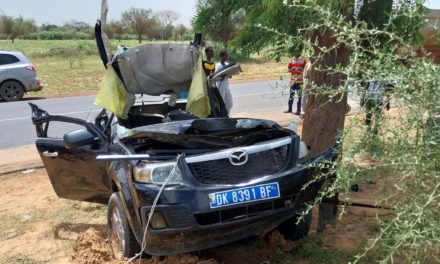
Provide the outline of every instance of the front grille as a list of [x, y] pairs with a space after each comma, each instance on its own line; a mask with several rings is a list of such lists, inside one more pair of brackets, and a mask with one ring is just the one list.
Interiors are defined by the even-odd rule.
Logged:
[[270, 212], [270, 211], [289, 207], [293, 204], [295, 197], [294, 195], [281, 198], [270, 201], [266, 201], [237, 207], [218, 210], [212, 212], [206, 213], [198, 213], [194, 214], [196, 220], [199, 225], [204, 226], [235, 221], [241, 219], [248, 218], [264, 214]]
[[247, 163], [237, 166], [231, 164], [228, 158], [201, 162], [190, 163], [189, 166], [193, 175], [200, 183], [207, 184], [235, 184], [245, 182], [263, 176], [273, 175], [282, 171], [287, 165], [289, 158], [290, 144], [265, 151], [249, 154]]

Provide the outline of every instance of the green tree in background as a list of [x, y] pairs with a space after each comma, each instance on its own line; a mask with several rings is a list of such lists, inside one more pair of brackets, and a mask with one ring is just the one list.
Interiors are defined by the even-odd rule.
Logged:
[[116, 20], [112, 20], [111, 22], [107, 24], [108, 31], [107, 34], [108, 34], [110, 38], [112, 38], [116, 37], [116, 39], [121, 40], [121, 37], [124, 32], [124, 26], [122, 22]]
[[241, 1], [229, 0], [200, 0], [197, 6], [197, 13], [193, 21], [193, 26], [195, 31], [200, 32], [207, 36], [214, 41], [222, 43], [224, 47], [228, 47], [229, 42], [234, 38], [242, 27], [244, 16], [244, 11], [241, 7]]
[[[302, 47], [302, 42], [313, 48], [312, 59], [316, 69], [334, 68], [347, 65], [352, 52], [342, 43], [336, 46], [336, 39], [331, 24], [325, 25], [322, 20], [324, 14], [318, 11], [326, 10], [330, 13], [334, 23], [367, 23], [370, 28], [392, 22], [386, 29], [409, 36], [417, 35], [417, 28], [408, 27], [407, 21], [389, 20], [391, 9], [394, 5], [396, 10], [403, 10], [416, 4], [416, 1], [368, 0], [337, 1], [315, 0], [304, 1], [280, 0], [238, 0], [234, 1], [224, 0], [200, 0], [197, 6], [197, 13], [193, 23], [195, 31], [201, 31], [214, 41], [221, 41], [225, 47], [230, 43], [237, 49], [241, 50], [243, 54], [248, 55], [269, 47], [277, 58], [287, 54], [288, 50], [297, 47]], [[335, 100], [333, 104], [328, 104], [328, 95], [315, 94], [310, 97], [302, 135], [304, 140], [311, 148], [311, 155], [316, 154], [335, 144], [337, 135], [344, 127], [345, 115], [348, 109], [345, 94], [336, 95], [342, 100]], [[314, 84], [337, 88], [345, 81], [345, 76], [340, 74], [332, 74], [327, 71], [313, 70], [311, 75]], [[329, 52], [323, 53], [321, 49], [329, 49]], [[289, 3], [296, 3], [290, 7]]]
[[132, 7], [128, 10], [122, 13], [122, 21], [126, 27], [132, 29], [133, 33], [137, 35], [139, 43], [143, 42], [142, 41], [144, 36], [151, 32], [151, 31], [155, 26], [155, 22], [152, 16], [152, 11], [147, 9], [137, 8]]
[[175, 38], [181, 40], [183, 40], [184, 35], [188, 32], [188, 28], [187, 28], [182, 24], [180, 24], [175, 27]]
[[[389, 188], [389, 194], [382, 202], [389, 202], [393, 209], [386, 218], [378, 217], [380, 228], [379, 235], [367, 243], [364, 250], [354, 260], [360, 261], [368, 251], [376, 250], [375, 260], [394, 263], [439, 263], [440, 225], [438, 221], [440, 209], [440, 151], [439, 147], [440, 115], [440, 89], [439, 66], [428, 59], [418, 57], [414, 47], [421, 39], [420, 30], [425, 24], [425, 9], [421, 0], [354, 0], [350, 1], [304, 0], [266, 0], [256, 1], [238, 0], [229, 13], [241, 12], [244, 18], [230, 42], [242, 46], [249, 53], [258, 51], [264, 48], [271, 48], [273, 52], [282, 54], [290, 46], [297, 47], [299, 41], [313, 50], [310, 90], [301, 138], [311, 147], [309, 155], [313, 156], [338, 142], [343, 146], [336, 162], [326, 165], [331, 174], [337, 175], [333, 185], [327, 188], [315, 202], [319, 203], [323, 198], [342, 191], [347, 198], [353, 182], [364, 182], [373, 174], [384, 170], [388, 173], [379, 173], [393, 183]], [[345, 124], [347, 105], [347, 94], [358, 83], [373, 80], [384, 80], [395, 84], [393, 96], [395, 103], [403, 106], [402, 113], [389, 119], [376, 138], [365, 137], [363, 115], [352, 117], [350, 124]], [[221, 17], [213, 7], [218, 6], [213, 1], [200, 1], [195, 23], [200, 26]], [[360, 155], [368, 155], [365, 149], [376, 143], [375, 157], [380, 165], [359, 166]], [[317, 175], [317, 180], [325, 179], [328, 174]], [[218, 4], [226, 2], [219, 0]]]
[[[4, 15], [0, 16], [0, 32], [1, 32], [6, 35], [7, 35], [9, 39], [12, 33], [14, 24], [14, 20], [12, 17]], [[14, 42], [13, 38], [12, 40], [11, 38], [12, 42]]]
[[4, 16], [0, 16], [0, 32], [8, 36], [9, 40], [10, 38], [13, 44], [15, 40], [16, 39], [22, 37], [27, 34], [34, 32], [37, 30], [37, 26], [36, 26], [34, 21], [29, 19], [25, 19], [21, 16], [15, 19], [9, 16], [3, 15]]
[[158, 24], [160, 27], [161, 36], [162, 40], [169, 39], [171, 38], [174, 30], [174, 26], [172, 24], [179, 18], [179, 14], [174, 11], [170, 10], [164, 10], [157, 12], [155, 15], [155, 19], [157, 20]]

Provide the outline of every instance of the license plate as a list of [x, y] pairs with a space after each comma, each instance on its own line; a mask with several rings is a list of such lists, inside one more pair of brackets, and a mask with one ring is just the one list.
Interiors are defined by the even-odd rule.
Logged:
[[270, 199], [279, 198], [280, 196], [279, 186], [278, 182], [274, 182], [276, 183], [271, 183], [248, 187], [241, 188], [219, 192], [209, 194], [210, 208], [216, 208], [228, 206], [255, 201], [265, 200]]

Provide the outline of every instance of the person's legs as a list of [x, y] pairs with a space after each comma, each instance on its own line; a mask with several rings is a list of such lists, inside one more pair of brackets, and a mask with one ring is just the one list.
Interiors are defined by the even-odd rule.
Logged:
[[371, 127], [372, 118], [373, 114], [373, 106], [371, 100], [367, 100], [365, 103], [365, 113], [366, 111], [365, 125], [367, 126], [367, 130], [369, 130]]
[[298, 115], [302, 114], [301, 113], [301, 106], [302, 96], [302, 92], [300, 84], [295, 84], [297, 85], [296, 89], [297, 88], [298, 99], [297, 104], [297, 110], [295, 114]]
[[373, 134], [376, 136], [381, 128], [382, 124], [382, 104], [375, 104], [375, 105], [372, 111], [374, 115], [374, 123]]
[[284, 112], [286, 113], [290, 113], [292, 112], [293, 102], [295, 94], [294, 86], [296, 84], [293, 84], [292, 86], [291, 84], [290, 90], [288, 104], [288, 110]]

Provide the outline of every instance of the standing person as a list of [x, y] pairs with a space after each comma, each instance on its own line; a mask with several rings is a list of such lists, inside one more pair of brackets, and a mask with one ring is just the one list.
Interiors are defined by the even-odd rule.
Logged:
[[[224, 77], [217, 81], [216, 85], [225, 104], [225, 105], [228, 112], [229, 114], [233, 106], [233, 101], [229, 86], [229, 79], [228, 77]], [[220, 52], [219, 57], [220, 55], [220, 62], [216, 64], [215, 68], [215, 72], [221, 71], [229, 65], [227, 61], [229, 57], [228, 51], [225, 49]]]
[[385, 107], [388, 111], [390, 109], [390, 105], [387, 93], [392, 87], [392, 84], [386, 84], [385, 81], [370, 81], [365, 84], [366, 89], [361, 98], [361, 106], [365, 107], [366, 116], [365, 120], [365, 124], [367, 128], [367, 132], [372, 133], [373, 136], [377, 135], [379, 131], [382, 124], [382, 118], [383, 106], [385, 103]]
[[212, 60], [214, 56], [214, 51], [212, 47], [209, 46], [205, 48], [206, 59], [203, 60], [202, 63], [205, 74], [208, 76], [214, 73], [215, 69], [215, 64]]
[[306, 65], [307, 61], [303, 58], [299, 52], [295, 52], [294, 56], [292, 57], [290, 62], [288, 65], [288, 70], [291, 74], [291, 78], [290, 82], [291, 86], [290, 89], [290, 93], [288, 103], [288, 110], [283, 113], [292, 113], [293, 102], [295, 95], [295, 91], [298, 95], [297, 110], [294, 115], [301, 115], [301, 97], [302, 95], [301, 84], [303, 84], [303, 77], [304, 69]]

